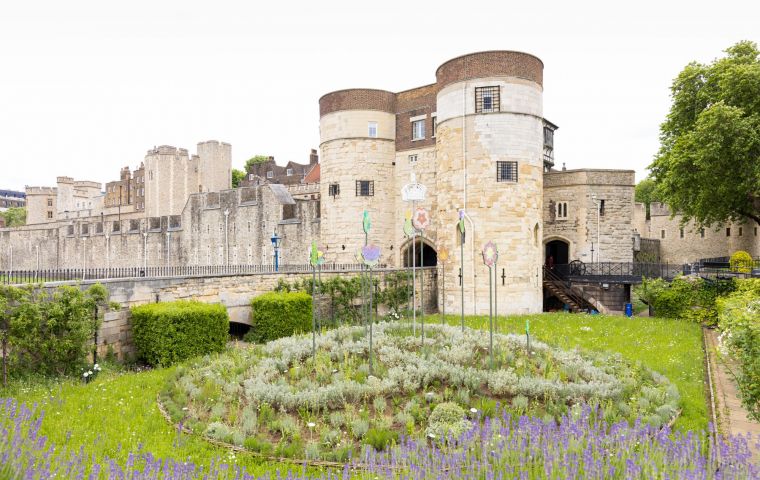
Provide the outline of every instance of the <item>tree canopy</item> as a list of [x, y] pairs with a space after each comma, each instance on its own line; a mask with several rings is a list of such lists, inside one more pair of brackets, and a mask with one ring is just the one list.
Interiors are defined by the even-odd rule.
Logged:
[[656, 193], [656, 182], [651, 178], [647, 177], [639, 182], [635, 187], [635, 194], [634, 201], [645, 204], [646, 214], [646, 218], [649, 219], [650, 215], [650, 203], [660, 201]]
[[6, 227], [13, 227], [22, 226], [26, 224], [26, 218], [27, 212], [25, 207], [11, 207], [4, 211], [0, 212], [0, 215], [4, 217], [5, 221]]
[[688, 64], [673, 82], [671, 89], [672, 105], [666, 120], [661, 126], [661, 148], [649, 168], [656, 186], [654, 194], [674, 211], [682, 214], [684, 221], [692, 220], [701, 225], [751, 219], [760, 224], [760, 52], [755, 42], [743, 41], [727, 49], [726, 55], [706, 65], [695, 62]]
[[249, 172], [252, 166], [256, 164], [264, 163], [268, 161], [270, 157], [266, 155], [256, 155], [245, 162], [245, 172]]
[[238, 188], [241, 181], [245, 178], [246, 174], [245, 172], [238, 169], [233, 168], [231, 174], [231, 180], [232, 188]]

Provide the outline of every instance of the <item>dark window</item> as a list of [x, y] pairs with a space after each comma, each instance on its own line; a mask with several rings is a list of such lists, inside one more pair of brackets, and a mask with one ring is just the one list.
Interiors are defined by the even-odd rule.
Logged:
[[731, 230], [730, 228], [726, 228], [726, 236], [730, 238]]
[[500, 110], [499, 86], [491, 86], [489, 87], [476, 87], [475, 90], [476, 113], [484, 113], [497, 112]]
[[318, 200], [317, 199], [315, 209], [316, 207], [315, 215], [316, 213], [315, 218], [321, 218], [321, 201]]
[[69, 236], [73, 236], [74, 234], [74, 226], [72, 225], [68, 225], [67, 228], [67, 235]]
[[685, 229], [681, 228], [679, 234], [680, 234], [680, 238], [684, 238], [684, 230]]
[[664, 239], [665, 237], [665, 230], [663, 230], [665, 229], [661, 230], [661, 238]]
[[85, 223], [81, 224], [81, 235], [85, 235], [83, 236], [89, 235], [89, 224]]
[[497, 161], [497, 182], [518, 182], [518, 162], [514, 161]]
[[743, 234], [743, 227], [739, 227], [738, 233], [738, 237], [739, 236], [741, 237]]
[[118, 221], [114, 221], [112, 224], [112, 232], [120, 232], [120, 222]]
[[282, 219], [285, 220], [292, 219], [296, 218], [296, 205], [294, 204], [286, 204], [284, 205], [283, 206], [282, 215]]
[[553, 138], [554, 130], [548, 126], [544, 126], [544, 146], [549, 148], [553, 148]]
[[754, 227], [754, 236], [757, 236], [757, 227]]
[[48, 211], [47, 213], [47, 217], [48, 219], [52, 219], [53, 217], [53, 213], [52, 211]]
[[704, 238], [705, 236], [705, 232], [704, 228], [701, 228], [700, 230], [700, 234], [701, 238]]
[[47, 205], [48, 207], [52, 207], [52, 199], [47, 199]]
[[338, 184], [330, 184], [328, 188], [328, 192], [329, 196], [337, 197], [340, 193], [340, 185]]
[[605, 200], [603, 199], [600, 200], [599, 208], [599, 212], [600, 216], [604, 216], [605, 214]]
[[374, 181], [364, 180], [356, 180], [356, 196], [374, 196]]

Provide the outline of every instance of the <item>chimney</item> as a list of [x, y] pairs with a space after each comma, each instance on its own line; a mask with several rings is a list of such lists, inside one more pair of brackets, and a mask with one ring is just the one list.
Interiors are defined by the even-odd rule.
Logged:
[[316, 149], [311, 149], [310, 155], [309, 160], [310, 158], [309, 164], [312, 165], [318, 163], [319, 159], [318, 154]]

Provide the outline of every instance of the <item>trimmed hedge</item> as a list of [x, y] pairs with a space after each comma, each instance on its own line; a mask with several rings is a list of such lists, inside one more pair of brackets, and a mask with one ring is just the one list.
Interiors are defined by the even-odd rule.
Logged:
[[254, 298], [251, 303], [252, 307], [252, 326], [244, 340], [262, 343], [299, 333], [310, 331], [312, 326], [312, 297], [304, 292], [270, 292]]
[[131, 317], [133, 337], [138, 357], [150, 365], [166, 366], [195, 356], [224, 351], [229, 332], [229, 318], [225, 307], [220, 304], [208, 304], [195, 301], [177, 301], [142, 305], [131, 308]]

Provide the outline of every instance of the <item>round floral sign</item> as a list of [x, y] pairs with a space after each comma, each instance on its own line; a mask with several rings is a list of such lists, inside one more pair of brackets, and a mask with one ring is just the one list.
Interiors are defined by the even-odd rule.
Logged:
[[484, 246], [482, 252], [484, 264], [491, 268], [496, 262], [498, 258], [498, 249], [492, 241], [488, 241]]
[[425, 230], [430, 224], [430, 220], [429, 215], [426, 209], [420, 207], [416, 209], [412, 220], [414, 227], [418, 230]]

